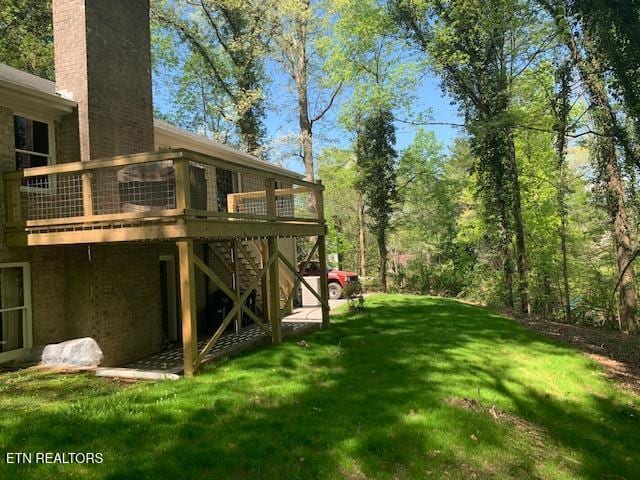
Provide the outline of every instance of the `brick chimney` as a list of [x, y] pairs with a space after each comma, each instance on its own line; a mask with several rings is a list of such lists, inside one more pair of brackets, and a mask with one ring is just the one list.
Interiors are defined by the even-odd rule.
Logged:
[[99, 158], [154, 150], [154, 145], [150, 55], [149, 0], [53, 0], [53, 22], [56, 84], [57, 90], [78, 102], [78, 112], [81, 160], [85, 161]]

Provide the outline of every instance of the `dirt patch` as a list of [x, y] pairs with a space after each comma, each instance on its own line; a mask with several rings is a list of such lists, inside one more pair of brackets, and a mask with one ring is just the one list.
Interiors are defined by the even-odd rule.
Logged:
[[524, 431], [538, 438], [542, 438], [542, 429], [536, 425], [523, 419], [522, 418], [499, 409], [494, 405], [487, 406], [476, 400], [467, 398], [448, 398], [447, 404], [467, 410], [484, 413], [489, 415], [497, 421], [513, 425], [519, 430]]
[[537, 319], [523, 319], [511, 317], [516, 321], [528, 328], [540, 333], [545, 336], [573, 346], [583, 351], [591, 358], [603, 366], [604, 370], [608, 377], [614, 379], [624, 387], [640, 395], [640, 336], [590, 327], [565, 324]]

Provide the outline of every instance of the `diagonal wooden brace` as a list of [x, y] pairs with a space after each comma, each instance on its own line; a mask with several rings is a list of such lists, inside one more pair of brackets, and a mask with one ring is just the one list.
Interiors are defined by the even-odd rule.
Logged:
[[285, 265], [290, 269], [300, 282], [302, 282], [318, 300], [320, 304], [328, 307], [328, 301], [323, 300], [320, 294], [317, 293], [291, 263], [281, 254], [279, 254], [280, 260], [282, 260]]
[[[198, 355], [195, 362], [198, 366], [204, 357], [218, 340], [238, 311], [244, 307], [245, 311], [249, 311], [244, 304], [251, 292], [257, 285], [262, 277], [267, 274], [268, 268], [277, 260], [277, 251], [269, 259], [263, 268], [253, 280], [243, 294], [238, 298], [232, 290], [198, 257], [194, 255], [194, 263], [230, 298], [234, 301], [234, 305], [223, 321], [222, 324], [209, 340], [203, 349]], [[257, 324], [266, 331], [266, 326]]]
[[[292, 287], [288, 295], [284, 304], [285, 306], [281, 311], [281, 317], [287, 305], [289, 305], [296, 290], [301, 283], [298, 277], [294, 277], [294, 282]], [[298, 273], [302, 274], [313, 257], [318, 247], [318, 242], [317, 239], [310, 252], [305, 260], [301, 265]]]

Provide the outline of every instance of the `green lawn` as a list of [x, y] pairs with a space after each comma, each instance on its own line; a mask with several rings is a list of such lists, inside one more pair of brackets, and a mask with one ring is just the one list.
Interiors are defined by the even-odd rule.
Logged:
[[366, 314], [334, 318], [331, 329], [306, 336], [307, 347], [290, 338], [280, 347], [258, 349], [207, 369], [195, 379], [125, 386], [87, 376], [14, 373], [0, 375], [0, 451], [6, 451], [103, 452], [103, 465], [23, 466], [7, 465], [0, 459], [0, 478], [44, 478], [55, 477], [265, 479], [468, 478], [640, 478], [640, 399], [619, 389], [604, 377], [599, 367], [576, 350], [548, 341], [493, 312], [445, 299], [391, 295], [368, 298]]

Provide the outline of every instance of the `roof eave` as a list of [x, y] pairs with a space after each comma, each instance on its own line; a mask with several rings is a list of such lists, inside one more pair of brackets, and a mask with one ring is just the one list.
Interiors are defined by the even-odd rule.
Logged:
[[64, 115], [72, 112], [77, 105], [75, 101], [56, 95], [43, 92], [2, 79], [0, 79], [0, 104], [9, 107], [19, 110], [30, 107], [40, 110], [48, 114], [58, 116]]
[[[164, 125], [164, 121], [155, 121], [154, 128], [161, 131], [164, 135], [177, 140], [185, 141], [194, 146], [199, 146], [205, 150], [225, 160], [240, 164], [249, 165], [260, 169], [301, 179], [305, 178], [300, 173], [275, 165], [229, 146], [217, 143], [205, 137], [200, 136], [187, 131], [183, 132], [179, 128], [170, 124]], [[197, 150], [197, 148], [192, 149]]]

